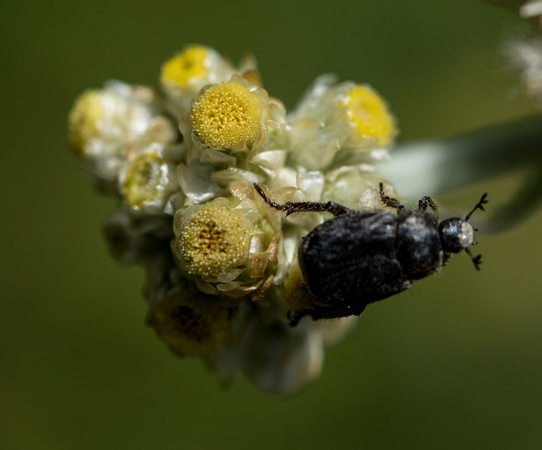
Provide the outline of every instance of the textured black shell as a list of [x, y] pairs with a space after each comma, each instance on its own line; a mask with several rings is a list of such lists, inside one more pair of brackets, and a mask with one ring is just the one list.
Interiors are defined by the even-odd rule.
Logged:
[[403, 213], [398, 216], [390, 212], [377, 210], [373, 211], [363, 211], [351, 210], [319, 225], [303, 238], [300, 243], [298, 253], [299, 262], [304, 279], [311, 293], [327, 305], [338, 308], [349, 307], [353, 314], [360, 314], [367, 304], [392, 296], [411, 287], [411, 280], [424, 278], [442, 267], [444, 260], [436, 216], [426, 212], [418, 211]]

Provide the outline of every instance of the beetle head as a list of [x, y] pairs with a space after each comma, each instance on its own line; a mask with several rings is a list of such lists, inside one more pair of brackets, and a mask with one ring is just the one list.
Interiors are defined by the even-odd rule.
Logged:
[[484, 210], [483, 204], [487, 203], [487, 193], [485, 193], [480, 200], [470, 212], [466, 216], [464, 220], [458, 217], [445, 220], [440, 223], [439, 228], [443, 249], [445, 252], [454, 253], [458, 253], [463, 250], [467, 252], [474, 264], [476, 269], [479, 270], [481, 262], [481, 255], [473, 256], [470, 251], [469, 247], [477, 244], [474, 240], [474, 232], [478, 230], [471, 225], [468, 221], [472, 214], [478, 209]]
[[457, 253], [469, 247], [474, 244], [474, 227], [466, 221], [458, 217], [445, 220], [440, 223], [439, 228], [444, 252]]

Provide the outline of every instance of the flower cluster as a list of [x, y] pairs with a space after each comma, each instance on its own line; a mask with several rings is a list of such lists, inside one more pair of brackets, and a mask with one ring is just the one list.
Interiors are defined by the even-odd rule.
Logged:
[[374, 209], [380, 205], [375, 193], [381, 177], [374, 175], [374, 162], [385, 160], [396, 133], [395, 120], [381, 96], [372, 87], [351, 82], [340, 83], [332, 76], [320, 76], [289, 115], [281, 102], [267, 94], [252, 58], [246, 58], [236, 67], [210, 48], [193, 44], [163, 64], [160, 77], [164, 98], [150, 88], [111, 81], [101, 89], [87, 91], [77, 99], [69, 117], [70, 142], [85, 171], [94, 178], [102, 192], [119, 197], [122, 204], [105, 225], [105, 234], [113, 255], [122, 263], [140, 263], [146, 268], [145, 295], [149, 305], [147, 322], [177, 355], [201, 357], [215, 372], [223, 383], [229, 383], [241, 371], [261, 390], [279, 393], [294, 393], [318, 376], [322, 366], [323, 346], [338, 340], [354, 322], [352, 318], [315, 321], [305, 317], [296, 327], [289, 326], [289, 317], [298, 310], [308, 308], [314, 300], [303, 281], [295, 256], [299, 239], [325, 218], [317, 214], [285, 216], [266, 205], [252, 187], [258, 182], [279, 204], [288, 201], [337, 201], [350, 207]]

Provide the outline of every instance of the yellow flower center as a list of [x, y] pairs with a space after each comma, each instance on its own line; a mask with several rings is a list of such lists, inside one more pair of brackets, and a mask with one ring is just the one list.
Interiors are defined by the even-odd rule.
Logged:
[[362, 137], [369, 137], [376, 138], [379, 144], [382, 145], [389, 143], [395, 134], [395, 126], [393, 118], [389, 112], [383, 99], [377, 93], [367, 86], [357, 86], [351, 90], [345, 105], [347, 109], [346, 114], [349, 119], [354, 122], [356, 126], [355, 131]]
[[179, 247], [182, 255], [188, 265], [189, 274], [204, 276], [209, 275], [217, 275], [228, 269], [236, 266], [245, 260], [248, 254], [249, 234], [249, 227], [244, 219], [235, 212], [225, 207], [210, 206], [196, 213], [186, 226], [180, 238]]
[[182, 88], [187, 86], [192, 79], [207, 77], [208, 73], [208, 68], [206, 64], [206, 60], [208, 56], [208, 51], [207, 47], [195, 45], [187, 48], [182, 52], [169, 60], [162, 66], [161, 75], [161, 79], [164, 84], [172, 84]]
[[250, 143], [256, 138], [259, 130], [259, 123], [262, 111], [258, 95], [250, 91], [245, 87], [235, 82], [225, 82], [209, 88], [193, 105], [191, 115], [192, 126], [204, 145], [212, 148], [227, 147], [243, 141]]
[[123, 190], [127, 204], [135, 209], [140, 209], [146, 203], [151, 201], [156, 198], [162, 189], [161, 183], [163, 178], [163, 174], [165, 161], [154, 152], [151, 152], [138, 157], [134, 161], [129, 169], [124, 183]]
[[102, 117], [104, 112], [104, 108], [98, 91], [89, 90], [85, 92], [77, 99], [75, 104], [69, 115], [69, 135], [70, 141], [75, 152], [80, 157], [84, 156], [84, 149], [89, 140], [98, 135], [98, 122]]

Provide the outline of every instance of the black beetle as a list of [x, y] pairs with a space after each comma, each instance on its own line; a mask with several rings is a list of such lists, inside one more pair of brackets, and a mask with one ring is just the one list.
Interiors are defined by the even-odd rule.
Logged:
[[259, 185], [255, 184], [255, 189], [268, 205], [280, 211], [286, 211], [287, 215], [299, 212], [330, 212], [335, 217], [314, 228], [299, 242], [298, 259], [303, 279], [311, 294], [320, 301], [310, 308], [295, 312], [291, 325], [295, 325], [305, 315], [309, 315], [314, 319], [342, 317], [361, 314], [367, 305], [399, 293], [411, 287], [412, 281], [423, 278], [437, 271], [447, 264], [451, 254], [466, 250], [478, 271], [481, 263], [481, 255], [474, 257], [468, 248], [473, 245], [475, 228], [467, 221], [477, 209], [484, 210], [483, 204], [487, 203], [487, 192], [464, 219], [457, 217], [438, 222], [436, 214], [428, 212], [428, 208], [436, 210], [436, 203], [428, 196], [419, 199], [418, 210], [408, 212], [398, 200], [386, 195], [380, 182], [380, 197], [384, 205], [397, 209], [397, 214], [382, 210], [354, 210], [335, 202], [288, 202], [282, 205], [274, 202], [267, 196]]

